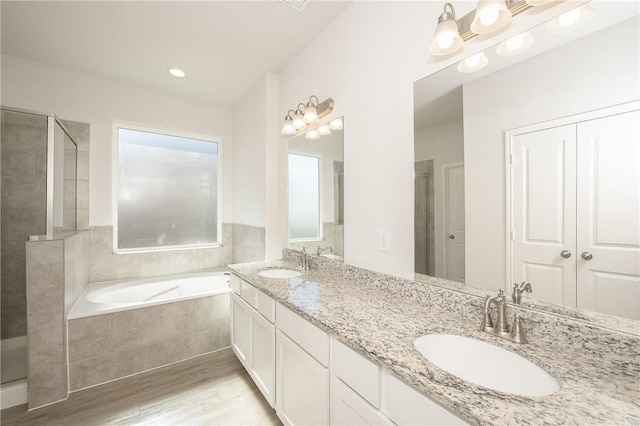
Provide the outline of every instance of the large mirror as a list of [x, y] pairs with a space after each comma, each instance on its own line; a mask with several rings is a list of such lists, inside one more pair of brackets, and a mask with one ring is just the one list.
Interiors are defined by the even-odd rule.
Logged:
[[[600, 1], [588, 4], [588, 19], [572, 28], [559, 26], [556, 20], [532, 29], [527, 34], [535, 43], [522, 53], [503, 56], [508, 47], [499, 45], [484, 52], [489, 64], [477, 71], [462, 73], [457, 64], [414, 83], [415, 162], [415, 270], [417, 279], [444, 278], [443, 284], [478, 294], [487, 294], [503, 288], [509, 296], [514, 282], [530, 281], [534, 292], [525, 295], [525, 304], [546, 309], [578, 308], [640, 320], [639, 164], [640, 148], [638, 121], [637, 103], [640, 98], [639, 2]], [[511, 41], [511, 48], [528, 45], [527, 39]], [[604, 265], [604, 259], [612, 259], [618, 266]]]
[[344, 122], [343, 118], [337, 118], [320, 125], [290, 140], [288, 146], [288, 247], [300, 250], [304, 247], [308, 253], [342, 261], [344, 254], [344, 142], [343, 132]]

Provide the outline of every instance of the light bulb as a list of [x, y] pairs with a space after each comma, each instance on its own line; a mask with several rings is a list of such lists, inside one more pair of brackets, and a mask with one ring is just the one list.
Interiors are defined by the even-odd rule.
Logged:
[[281, 133], [289, 135], [291, 134], [295, 134], [296, 130], [292, 123], [292, 119], [288, 114], [285, 118]]
[[581, 8], [576, 8], [559, 16], [558, 21], [561, 26], [566, 27], [573, 25], [580, 19], [582, 13]]
[[524, 41], [524, 36], [521, 34], [506, 41], [505, 44], [508, 50], [516, 50], [520, 48], [523, 45]]
[[339, 118], [332, 120], [329, 124], [329, 128], [333, 130], [338, 130], [343, 128], [343, 123], [341, 118]]
[[437, 40], [437, 44], [440, 49], [447, 49], [453, 45], [454, 39], [453, 35], [449, 34], [442, 34]]
[[317, 130], [314, 129], [309, 131], [305, 134], [305, 138], [310, 139], [319, 139], [320, 136]]
[[458, 63], [457, 68], [458, 72], [467, 73], [474, 72], [484, 68], [489, 62], [487, 57], [484, 52], [481, 52], [468, 58]]
[[498, 10], [493, 9], [495, 10], [488, 10], [481, 15], [480, 18], [480, 23], [484, 26], [488, 26], [492, 25], [498, 20], [499, 14]]
[[177, 68], [170, 68], [168, 71], [169, 73], [175, 77], [182, 78], [186, 76], [186, 72], [184, 70]]
[[469, 67], [470, 68], [472, 68], [478, 65], [481, 59], [481, 54], [476, 54], [464, 60], [465, 65]]
[[317, 130], [319, 135], [327, 135], [331, 133], [331, 131], [328, 125], [324, 124], [326, 125], [319, 126]]

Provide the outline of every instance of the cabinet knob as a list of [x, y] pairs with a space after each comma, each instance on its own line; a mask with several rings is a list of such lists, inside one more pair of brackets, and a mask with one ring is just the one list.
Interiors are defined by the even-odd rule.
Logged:
[[449, 239], [453, 239], [451, 240], [455, 239], [455, 237], [452, 233], [450, 236], [449, 234]]
[[583, 252], [581, 255], [582, 259], [588, 261], [592, 260], [593, 256], [591, 253], [587, 252]]
[[564, 258], [570, 258], [571, 256], [571, 252], [568, 250], [564, 250], [559, 254]]

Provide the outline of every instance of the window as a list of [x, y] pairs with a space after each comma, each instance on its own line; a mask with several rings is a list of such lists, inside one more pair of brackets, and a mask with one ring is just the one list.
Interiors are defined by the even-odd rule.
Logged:
[[320, 192], [320, 158], [313, 155], [289, 153], [289, 240], [316, 240], [321, 239]]
[[117, 187], [115, 240], [114, 245], [117, 252], [158, 250], [219, 245], [221, 236], [220, 169], [219, 165], [220, 143], [208, 138], [193, 138], [168, 132], [158, 133], [130, 126], [117, 126]]

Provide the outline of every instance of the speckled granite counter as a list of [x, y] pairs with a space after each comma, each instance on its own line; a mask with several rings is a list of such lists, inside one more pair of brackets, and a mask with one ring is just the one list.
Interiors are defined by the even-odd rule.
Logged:
[[[228, 266], [232, 271], [273, 298], [400, 377], [405, 381], [470, 422], [484, 425], [523, 424], [530, 425], [575, 424], [580, 425], [603, 424], [640, 424], [640, 337], [636, 334], [616, 331], [573, 319], [524, 309], [521, 313], [535, 323], [527, 327], [529, 343], [521, 345], [478, 331], [482, 312], [476, 305], [481, 304], [482, 298], [427, 284], [376, 273], [331, 261], [312, 258], [312, 268], [299, 277], [287, 279], [268, 279], [257, 275], [261, 270], [273, 268], [295, 269], [295, 258], [284, 261], [255, 262]], [[547, 397], [523, 397], [501, 393], [462, 380], [440, 369], [424, 358], [412, 345], [417, 337], [431, 333], [451, 333], [483, 340], [518, 353], [545, 369], [560, 382], [561, 390]], [[509, 304], [508, 313], [512, 316], [517, 308]]]

